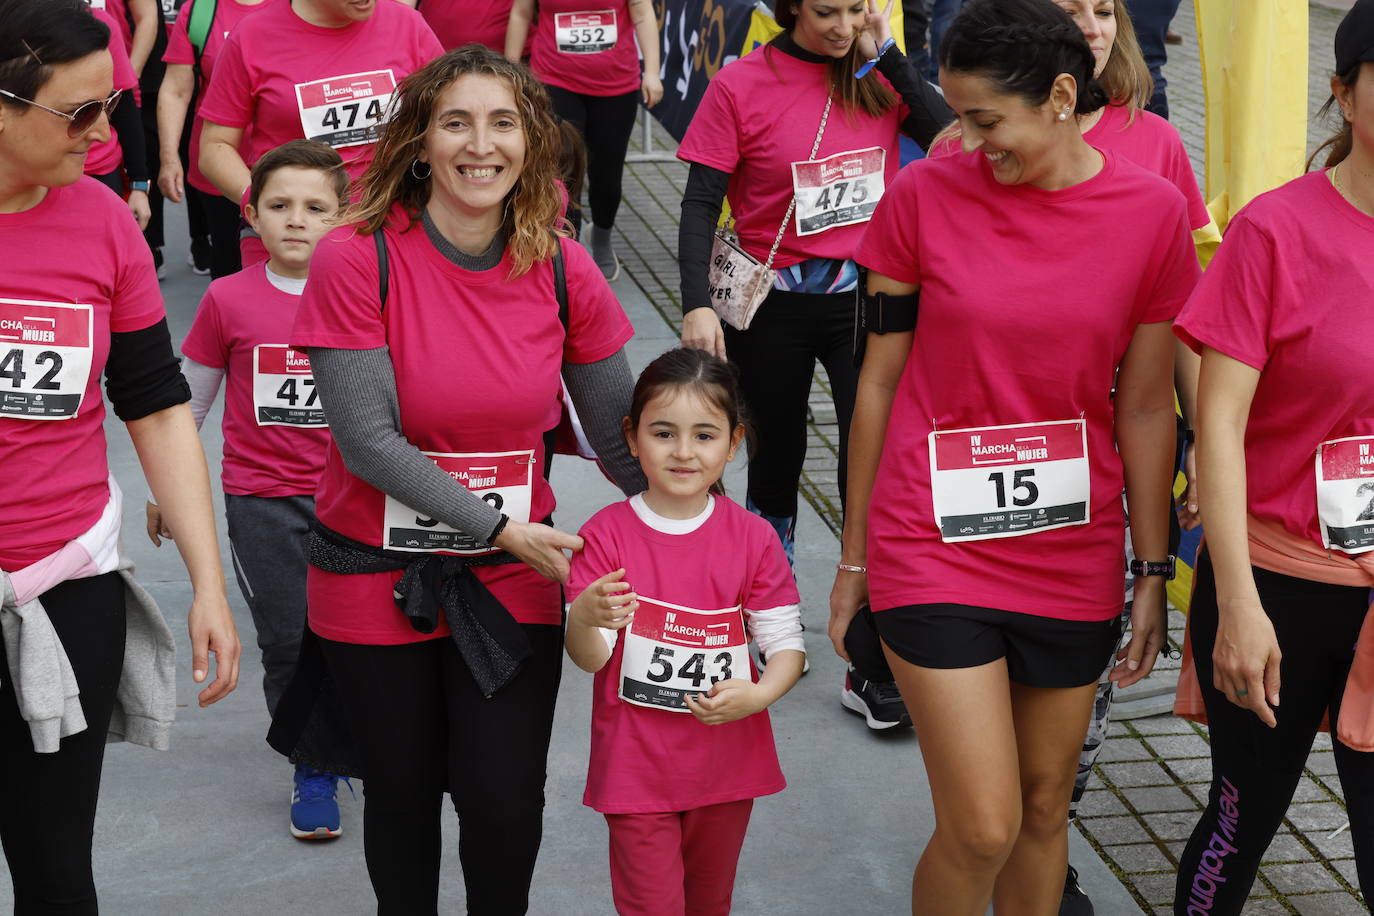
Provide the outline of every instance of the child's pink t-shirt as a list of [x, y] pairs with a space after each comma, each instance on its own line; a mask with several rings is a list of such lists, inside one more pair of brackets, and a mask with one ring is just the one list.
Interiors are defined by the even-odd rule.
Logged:
[[[615, 354], [634, 333], [620, 305], [586, 251], [574, 241], [562, 240], [570, 307], [567, 334], [559, 321], [551, 261], [539, 263], [519, 278], [512, 278], [509, 250], [499, 265], [487, 271], [468, 271], [443, 258], [419, 225], [401, 234], [388, 227], [389, 291], [384, 311], [380, 306], [375, 241], [347, 226], [335, 230], [316, 247], [311, 274], [290, 340], [292, 346], [361, 349], [389, 346], [395, 372], [403, 436], [424, 453], [480, 455], [533, 452], [534, 463], [520, 466], [515, 473], [528, 472], [512, 491], [501, 481], [492, 489], [509, 515], [513, 505], [528, 504], [525, 521], [540, 522], [555, 509], [554, 495], [544, 478], [542, 436], [559, 423], [562, 364], [595, 362]], [[391, 591], [400, 573], [340, 576], [309, 570], [310, 626], [321, 636], [340, 641], [371, 644], [407, 643], [448, 634], [446, 623], [427, 637], [413, 630], [394, 602]], [[356, 541], [381, 546], [409, 525], [386, 525], [388, 497], [348, 471], [336, 446], [331, 443], [317, 497], [319, 521]], [[559, 586], [522, 564], [478, 568], [475, 572], [521, 623], [560, 624]], [[414, 516], [393, 500], [392, 519]], [[468, 478], [474, 492], [490, 495]], [[406, 225], [398, 209], [394, 224]], [[404, 539], [388, 546], [406, 548]]]
[[[916, 162], [904, 169], [881, 204], [854, 257], [875, 273], [920, 286], [920, 309], [913, 344], [893, 401], [870, 510], [868, 541], [869, 590], [874, 611], [928, 603], [959, 603], [1063, 619], [1106, 620], [1120, 614], [1123, 473], [1115, 445], [1112, 397], [1115, 375], [1138, 324], [1172, 320], [1192, 289], [1199, 272], [1182, 197], [1167, 181], [1109, 151], [1097, 176], [1060, 191], [997, 184], [981, 152]], [[932, 443], [938, 450], [939, 523], [932, 481]], [[1065, 568], [1074, 569], [1073, 588], [1063, 585]], [[1035, 424], [1011, 431], [984, 428]]]
[[[253, 5], [242, 4], [233, 0], [217, 0], [212, 24], [207, 36], [200, 63], [202, 75], [201, 93], [209, 85], [215, 66], [230, 33], [245, 16], [264, 7], [267, 1]], [[191, 0], [180, 9], [175, 25], [171, 29], [167, 49], [163, 57], [164, 63], [191, 66], [196, 64], [196, 51], [190, 41], [188, 30], [190, 18], [196, 0]], [[200, 138], [203, 130], [203, 120], [196, 109], [190, 142], [189, 165], [186, 175], [187, 183], [205, 193], [219, 196], [219, 191], [200, 170], [199, 161]], [[251, 128], [245, 128], [245, 141], [240, 147], [246, 147]]]
[[543, 83], [586, 95], [603, 96], [622, 95], [639, 89], [641, 76], [637, 45], [627, 0], [541, 0], [530, 46], [530, 68]]
[[83, 177], [74, 185], [50, 188], [39, 205], [23, 212], [0, 214], [0, 248], [6, 253], [0, 302], [0, 469], [0, 569], [12, 572], [54, 552], [97, 522], [108, 501], [105, 409], [99, 385], [109, 352], [111, 332], [132, 332], [152, 326], [165, 317], [150, 251], [123, 201], [94, 179]]
[[[112, 123], [109, 127], [109, 140], [92, 145], [88, 152], [84, 168], [86, 175], [104, 175], [120, 167], [123, 161], [123, 151], [115, 128]], [[109, 48], [113, 64], [113, 88], [127, 93], [138, 89], [139, 82], [123, 44], [112, 39]], [[112, 35], [117, 32], [118, 26], [105, 10], [92, 8], [92, 15], [111, 29]]]
[[[765, 261], [795, 193], [799, 203], [784, 233], [772, 267], [782, 268], [813, 258], [850, 259], [885, 187], [890, 186], [899, 169], [898, 130], [907, 110], [900, 101], [879, 118], [846, 113], [837, 100], [830, 110], [823, 139], [815, 157], [810, 155], [827, 101], [829, 64], [806, 62], [768, 46], [726, 65], [709, 84], [678, 151], [679, 159], [730, 173], [727, 196], [742, 247], [759, 261]], [[796, 169], [809, 158], [826, 163]]]
[[[600, 812], [617, 814], [680, 811], [776, 793], [785, 788], [767, 710], [724, 725], [706, 726], [690, 714], [624, 703], [618, 694], [625, 641], [619, 638], [608, 662], [594, 677], [591, 749], [584, 803]], [[567, 595], [572, 600], [596, 579], [621, 567], [638, 594], [683, 607], [713, 611], [742, 605], [746, 613], [800, 603], [796, 587], [776, 534], [766, 522], [724, 497], [716, 496], [713, 511], [699, 529], [687, 534], [668, 534], [653, 529], [638, 518], [628, 501], [613, 504], [594, 515], [579, 532], [587, 544], [573, 559]], [[735, 674], [756, 678], [751, 661], [750, 671]]]
[[267, 0], [262, 9], [229, 33], [198, 114], [204, 121], [252, 130], [242, 146], [245, 164], [251, 168], [263, 153], [291, 139], [313, 138], [339, 149], [350, 177], [358, 177], [370, 161], [379, 118], [386, 113], [395, 85], [444, 51], [418, 12], [398, 2], [378, 2], [370, 19], [335, 29], [308, 24], [293, 11], [289, 0]]
[[[1260, 371], [1248, 419], [1245, 440], [1248, 511], [1256, 518], [1282, 526], [1294, 535], [1323, 544], [1317, 509], [1316, 455], [1322, 443], [1341, 438], [1374, 436], [1374, 280], [1374, 219], [1354, 208], [1332, 185], [1325, 169], [1306, 174], [1256, 198], [1231, 220], [1221, 247], [1175, 325], [1176, 334], [1198, 352], [1206, 346]], [[1374, 475], [1374, 459], [1365, 464], [1365, 474]]]
[[1176, 128], [1166, 120], [1148, 111], [1137, 110], [1133, 121], [1128, 107], [1108, 105], [1104, 108], [1097, 124], [1084, 134], [1084, 139], [1094, 147], [1113, 150], [1138, 165], [1169, 180], [1185, 196], [1190, 229], [1200, 229], [1211, 221], [1185, 148]]
[[211, 282], [182, 346], [183, 355], [203, 365], [228, 370], [223, 421], [223, 486], [226, 493], [266, 497], [315, 494], [330, 439], [306, 354], [287, 348], [301, 297], [280, 290], [267, 278], [265, 262]]

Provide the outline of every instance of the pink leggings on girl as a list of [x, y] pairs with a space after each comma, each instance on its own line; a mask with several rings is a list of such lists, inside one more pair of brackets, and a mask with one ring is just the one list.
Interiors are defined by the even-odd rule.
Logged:
[[679, 812], [636, 814], [605, 814], [610, 834], [610, 867], [613, 896], [618, 916], [729, 916], [737, 864], [753, 804], [752, 798]]

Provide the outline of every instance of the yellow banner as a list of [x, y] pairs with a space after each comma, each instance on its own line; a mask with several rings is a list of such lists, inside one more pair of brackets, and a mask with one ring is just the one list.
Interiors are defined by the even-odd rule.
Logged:
[[1199, 36], [1207, 116], [1206, 137], [1206, 193], [1213, 218], [1224, 231], [1229, 219], [1254, 197], [1302, 174], [1305, 162], [1308, 101], [1308, 0], [1194, 0]]

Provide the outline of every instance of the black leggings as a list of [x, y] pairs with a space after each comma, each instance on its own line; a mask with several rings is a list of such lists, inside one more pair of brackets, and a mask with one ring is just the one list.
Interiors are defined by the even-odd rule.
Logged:
[[204, 214], [210, 245], [210, 267], [212, 280], [235, 273], [242, 270], [240, 248], [240, 211], [238, 206], [220, 195], [206, 193], [186, 183], [185, 190], [189, 209], [195, 207]]
[[518, 675], [490, 699], [484, 699], [450, 637], [417, 643], [389, 646], [356, 645], [321, 639], [324, 657], [344, 701], [348, 723], [361, 749], [365, 773], [364, 850], [380, 914], [416, 915], [437, 913], [441, 844], [441, 803], [444, 790], [450, 791], [460, 824], [459, 854], [467, 893], [467, 912], [473, 916], [504, 916], [527, 912], [529, 889], [541, 839], [547, 756], [562, 663], [562, 628], [554, 625], [525, 625], [535, 652]]
[[556, 86], [548, 86], [553, 108], [558, 117], [573, 124], [581, 134], [587, 147], [588, 165], [588, 197], [594, 225], [607, 230], [613, 226], [622, 197], [621, 186], [625, 160], [640, 98], [639, 90], [616, 96], [603, 97], [581, 94]]
[[[1262, 857], [1286, 814], [1324, 713], [1336, 722], [1356, 643], [1369, 603], [1369, 589], [1317, 583], [1257, 568], [1253, 571], [1260, 598], [1275, 629], [1281, 652], [1281, 705], [1275, 710], [1278, 726], [1270, 730], [1250, 711], [1234, 705], [1212, 686], [1214, 649], [1218, 620], [1215, 575], [1206, 550], [1199, 557], [1188, 625], [1194, 659], [1209, 722], [1213, 774], [1208, 803], [1179, 863], [1174, 911], [1177, 916], [1224, 916], [1241, 913]], [[1359, 878], [1364, 889], [1374, 888], [1374, 753], [1357, 752], [1333, 737], [1334, 756], [1349, 815]]]
[[756, 436], [748, 467], [748, 497], [763, 514], [778, 518], [791, 518], [797, 514], [799, 482], [807, 451], [807, 408], [817, 358], [826, 367], [839, 426], [838, 473], [840, 500], [844, 503], [849, 428], [854, 406], [859, 370], [852, 363], [855, 293], [810, 294], [773, 290], [759, 309], [748, 332], [724, 326], [728, 357], [739, 368], [741, 389]]
[[6, 787], [0, 806], [0, 837], [13, 882], [15, 916], [34, 914], [96, 914], [97, 900], [91, 865], [93, 831], [107, 731], [123, 662], [125, 635], [124, 585], [117, 573], [61, 583], [39, 597], [74, 669], [87, 729], [62, 740], [57, 753], [41, 754], [34, 752], [29, 728], [20, 715], [5, 652], [0, 651], [0, 784]]

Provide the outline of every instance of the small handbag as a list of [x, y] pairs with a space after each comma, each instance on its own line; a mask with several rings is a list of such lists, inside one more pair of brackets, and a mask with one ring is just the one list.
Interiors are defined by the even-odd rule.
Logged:
[[[786, 229], [796, 208], [796, 198], [794, 193], [766, 261], [762, 263], [742, 248], [733, 230], [733, 218], [727, 226], [719, 227], [714, 235], [708, 278], [708, 291], [712, 307], [720, 318], [732, 327], [742, 331], [748, 329], [758, 309], [772, 288], [776, 277], [772, 265]], [[833, 94], [827, 100], [809, 158], [814, 159], [820, 147], [833, 100]]]

